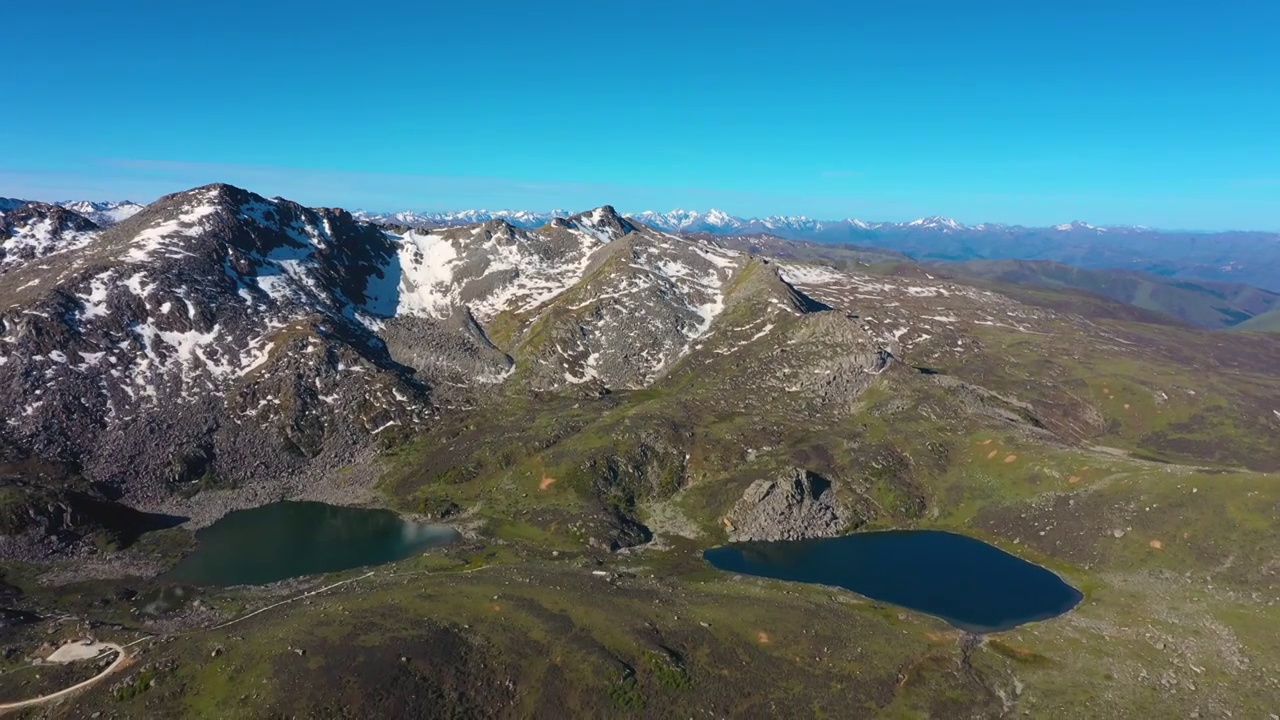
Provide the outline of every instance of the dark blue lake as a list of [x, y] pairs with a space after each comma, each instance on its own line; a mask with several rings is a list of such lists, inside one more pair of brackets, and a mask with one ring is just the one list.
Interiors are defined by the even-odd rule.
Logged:
[[459, 537], [457, 531], [447, 526], [409, 521], [388, 510], [336, 506], [323, 503], [285, 501], [230, 513], [208, 527], [196, 532], [197, 548], [162, 578], [173, 582], [217, 586], [272, 583], [279, 580], [401, 560], [426, 549], [450, 543]]
[[781, 580], [838, 586], [871, 598], [933, 615], [970, 632], [995, 632], [1061, 615], [1076, 606], [1084, 596], [1054, 573], [971, 537], [941, 531], [908, 530], [860, 533], [834, 538], [786, 542], [756, 542], [736, 543], [708, 550], [703, 555], [713, 566], [726, 571]]

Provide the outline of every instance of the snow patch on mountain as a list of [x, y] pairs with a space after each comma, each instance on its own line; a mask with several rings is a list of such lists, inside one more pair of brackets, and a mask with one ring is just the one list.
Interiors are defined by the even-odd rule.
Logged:
[[496, 220], [474, 227], [423, 232], [415, 230], [394, 236], [400, 245], [395, 268], [386, 268], [384, 272], [400, 275], [396, 314], [448, 317], [456, 309], [466, 308], [481, 323], [507, 310], [527, 312], [564, 292], [582, 279], [594, 251], [633, 228], [614, 228], [609, 221], [612, 212], [599, 209], [551, 225], [548, 233], [564, 233], [560, 241]]
[[[449, 288], [453, 275], [451, 265], [458, 256], [458, 250], [451, 240], [440, 234], [411, 231], [402, 236], [396, 236], [400, 242], [399, 263], [402, 273], [399, 283], [399, 301], [394, 310], [395, 314], [442, 316], [456, 297], [452, 297]], [[380, 304], [377, 309], [385, 309]]]
[[172, 258], [189, 254], [185, 247], [189, 239], [200, 235], [207, 229], [202, 221], [217, 212], [219, 208], [216, 199], [216, 190], [207, 190], [201, 194], [193, 194], [193, 203], [174, 219], [157, 223], [136, 234], [121, 259], [135, 264], [152, 262], [162, 256]]

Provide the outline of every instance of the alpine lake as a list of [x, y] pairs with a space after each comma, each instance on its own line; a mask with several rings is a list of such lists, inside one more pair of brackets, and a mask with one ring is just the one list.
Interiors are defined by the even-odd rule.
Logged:
[[[979, 540], [953, 533], [933, 530], [891, 530], [799, 541], [733, 543], [704, 551], [703, 558], [722, 571], [780, 580], [835, 586], [880, 601], [936, 616], [963, 630], [975, 633], [995, 632], [1061, 615], [1075, 607], [1084, 596], [1054, 573]], [[449, 526], [408, 520], [389, 510], [348, 507], [316, 502], [280, 501], [252, 509], [234, 511], [196, 533], [197, 548], [161, 578], [177, 584], [213, 586], [261, 585], [291, 578], [389, 563], [456, 541], [460, 534]]]
[[406, 558], [430, 548], [448, 544], [460, 537], [457, 531], [448, 526], [410, 521], [389, 510], [339, 506], [316, 502], [284, 501], [229, 513], [211, 525], [196, 532], [197, 548], [161, 578], [176, 583], [211, 586], [260, 585], [295, 577], [384, 564]]
[[1021, 559], [991, 545], [963, 535], [935, 530], [897, 530], [857, 533], [840, 537], [786, 542], [738, 542], [705, 551], [704, 558], [723, 571], [787, 581], [822, 584], [847, 589], [870, 598], [936, 616], [965, 631], [976, 633], [996, 632], [1061, 615], [1076, 606], [1084, 596], [1050, 570]]

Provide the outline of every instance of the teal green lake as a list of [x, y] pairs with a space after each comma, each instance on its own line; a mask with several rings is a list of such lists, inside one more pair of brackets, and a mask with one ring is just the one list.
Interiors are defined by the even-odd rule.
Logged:
[[217, 586], [264, 584], [300, 576], [318, 574], [397, 561], [433, 547], [445, 545], [457, 540], [460, 533], [448, 526], [410, 521], [388, 510], [346, 507], [314, 502], [284, 501], [228, 514], [213, 524], [196, 532], [197, 549], [161, 578], [176, 583]]

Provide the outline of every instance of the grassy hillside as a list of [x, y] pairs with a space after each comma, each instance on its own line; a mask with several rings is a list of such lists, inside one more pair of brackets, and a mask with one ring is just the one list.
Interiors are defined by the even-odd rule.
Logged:
[[1280, 309], [1276, 309], [1256, 316], [1238, 325], [1235, 329], [1244, 331], [1263, 332], [1280, 332]]
[[[1269, 524], [1280, 510], [1280, 476], [1149, 462], [1111, 452], [1046, 443], [1035, 426], [988, 422], [956, 411], [967, 402], [944, 384], [901, 373], [844, 421], [781, 429], [762, 416], [654, 437], [697, 404], [664, 391], [571, 404], [536, 413], [544, 423], [535, 429], [518, 406], [505, 404], [471, 418], [489, 427], [467, 442], [471, 422], [399, 451], [385, 488], [406, 503], [443, 494], [468, 508], [471, 541], [386, 567], [372, 576], [216, 631], [184, 630], [139, 645], [140, 659], [117, 681], [88, 691], [81, 705], [135, 718], [166, 712], [209, 717], [236, 715], [346, 716], [356, 706], [362, 714], [428, 714], [445, 707], [453, 716], [742, 716], [933, 717], [1023, 715], [1046, 717], [1257, 716], [1270, 710], [1280, 658], [1277, 545]], [[1062, 617], [981, 638], [970, 637], [933, 618], [825, 588], [731, 576], [706, 567], [699, 550], [724, 540], [719, 520], [749, 477], [798, 460], [840, 479], [858, 496], [867, 527], [930, 527], [960, 530], [1052, 568], [1086, 593], [1082, 606]], [[609, 553], [584, 544], [581, 509], [600, 501], [597, 487], [582, 484], [589, 457], [637, 460], [666, 441], [694, 451], [693, 468], [672, 487], [649, 486], [635, 493], [637, 512], [662, 540], [641, 552]], [[364, 575], [353, 572], [265, 589], [201, 590], [171, 617], [231, 618], [336, 580]], [[122, 626], [97, 630], [98, 635], [130, 641], [142, 620], [113, 597], [110, 584], [73, 587], [88, 614]], [[470, 466], [468, 478], [449, 471]]]

